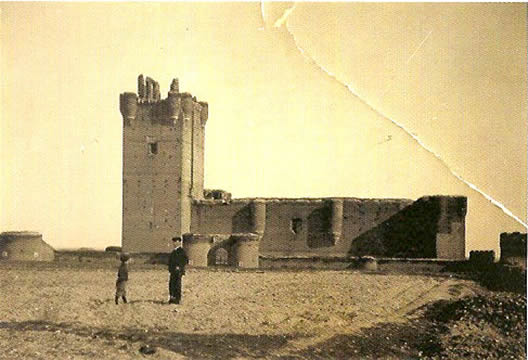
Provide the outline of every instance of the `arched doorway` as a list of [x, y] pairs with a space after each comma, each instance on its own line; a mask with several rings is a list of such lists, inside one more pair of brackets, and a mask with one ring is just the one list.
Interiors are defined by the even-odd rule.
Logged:
[[215, 264], [213, 265], [220, 266], [226, 266], [229, 264], [228, 261], [228, 253], [226, 249], [222, 248], [219, 248], [215, 251], [214, 256]]
[[208, 266], [230, 266], [231, 264], [231, 257], [229, 253], [228, 249], [222, 246], [218, 246], [211, 248], [211, 249], [208, 254]]

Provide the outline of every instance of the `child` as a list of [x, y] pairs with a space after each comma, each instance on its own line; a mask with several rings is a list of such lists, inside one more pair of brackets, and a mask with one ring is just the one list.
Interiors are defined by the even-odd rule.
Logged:
[[115, 302], [117, 306], [119, 297], [121, 297], [124, 303], [127, 304], [126, 293], [126, 286], [128, 279], [128, 265], [127, 263], [130, 257], [127, 253], [122, 253], [120, 257], [121, 264], [118, 271], [117, 278], [116, 287]]

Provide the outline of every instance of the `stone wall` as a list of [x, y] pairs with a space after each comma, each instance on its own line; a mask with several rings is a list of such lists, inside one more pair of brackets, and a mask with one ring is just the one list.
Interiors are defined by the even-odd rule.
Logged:
[[415, 202], [405, 199], [367, 199], [345, 198], [313, 199], [238, 199], [227, 203], [211, 200], [195, 202], [193, 206], [191, 232], [196, 233], [227, 234], [242, 232], [263, 234], [259, 251], [261, 256], [274, 257], [305, 256], [325, 256], [329, 257], [370, 255], [386, 257], [461, 259], [465, 259], [465, 225], [466, 199], [462, 197], [449, 197], [436, 196], [421, 198]]
[[225, 203], [221, 200], [205, 200], [203, 201], [194, 201], [192, 209], [192, 213], [191, 232], [203, 234], [229, 234], [241, 232], [247, 232], [249, 229], [249, 208], [250, 200], [237, 200]]
[[191, 231], [197, 233], [216, 233], [227, 234], [243, 232], [263, 233], [259, 253], [264, 256], [343, 256], [348, 254], [352, 241], [362, 233], [376, 226], [411, 203], [411, 200], [381, 200], [346, 198], [348, 199], [335, 198], [337, 199], [236, 199], [227, 204], [219, 201], [202, 201], [194, 203]]
[[419, 199], [415, 202], [376, 226], [361, 234], [354, 242], [349, 254], [354, 255], [372, 255], [385, 257], [416, 258], [465, 259], [465, 220], [467, 199], [463, 197], [429, 196]]

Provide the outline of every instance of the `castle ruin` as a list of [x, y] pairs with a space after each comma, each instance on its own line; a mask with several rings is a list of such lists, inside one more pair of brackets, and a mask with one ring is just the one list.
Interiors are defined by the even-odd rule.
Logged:
[[230, 194], [217, 190], [204, 190], [204, 174], [205, 128], [208, 118], [208, 103], [199, 101], [189, 93], [180, 93], [177, 79], [172, 80], [167, 98], [161, 99], [159, 83], [141, 74], [138, 79], [138, 93], [127, 92], [120, 95], [120, 108], [123, 119], [123, 209], [122, 244], [124, 251], [154, 253], [171, 251], [171, 238], [176, 235], [184, 235], [184, 244], [195, 267], [215, 263], [215, 252], [224, 251], [229, 264], [244, 267], [258, 267], [258, 257], [342, 257], [368, 255], [383, 257], [465, 259], [465, 217], [467, 209], [467, 198], [460, 196], [426, 196], [415, 201], [407, 199], [311, 198], [292, 199], [266, 198], [231, 199]]

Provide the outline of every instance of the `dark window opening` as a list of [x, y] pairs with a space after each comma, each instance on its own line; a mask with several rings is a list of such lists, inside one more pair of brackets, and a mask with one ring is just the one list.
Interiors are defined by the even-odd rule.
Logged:
[[302, 219], [298, 218], [293, 218], [290, 225], [291, 227], [291, 231], [295, 234], [299, 234], [302, 229]]
[[150, 155], [154, 155], [158, 153], [158, 143], [156, 142], [152, 142], [148, 144], [149, 154]]

